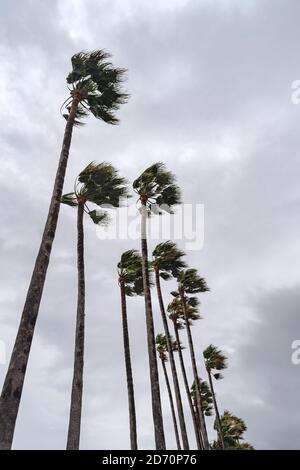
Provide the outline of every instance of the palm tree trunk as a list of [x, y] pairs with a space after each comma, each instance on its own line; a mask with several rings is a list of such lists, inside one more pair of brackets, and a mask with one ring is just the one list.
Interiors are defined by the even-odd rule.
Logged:
[[197, 369], [193, 343], [189, 322], [187, 310], [186, 303], [183, 292], [180, 292], [181, 301], [184, 313], [185, 323], [188, 338], [189, 348], [192, 366], [195, 384], [196, 394], [196, 401], [199, 412], [200, 423], [201, 427], [201, 432], [203, 441], [204, 449], [209, 451], [209, 445], [206, 428], [202, 405], [201, 395], [200, 390], [200, 381]]
[[212, 395], [214, 407], [216, 415], [216, 418], [218, 426], [218, 431], [219, 437], [221, 444], [222, 449], [225, 450], [225, 446], [223, 432], [222, 430], [220, 416], [218, 408], [214, 390], [211, 374], [211, 370], [207, 368], [207, 371], [209, 382]]
[[170, 360], [170, 363], [173, 381], [176, 401], [181, 433], [183, 445], [183, 450], [189, 450], [189, 445], [187, 433], [182, 402], [180, 390], [175, 361], [174, 354], [171, 344], [169, 328], [165, 311], [162, 295], [160, 281], [159, 270], [155, 269], [155, 273], [157, 292], [163, 324], [167, 343], [167, 347]]
[[85, 284], [84, 261], [84, 233], [83, 226], [84, 202], [78, 200], [77, 229], [77, 258], [78, 280], [78, 288], [77, 311], [75, 342], [74, 365], [71, 400], [69, 423], [67, 445], [67, 450], [78, 450], [79, 448], [82, 404], [83, 378], [84, 354], [84, 341], [85, 319]]
[[177, 421], [175, 411], [173, 398], [169, 380], [164, 359], [161, 359], [162, 366], [166, 383], [169, 398], [173, 423], [174, 427], [175, 434], [177, 447], [178, 450], [181, 450], [181, 447], [179, 435]]
[[[192, 401], [192, 399], [190, 393], [190, 388], [188, 382], [185, 366], [182, 351], [180, 347], [179, 346], [178, 350], [179, 357], [181, 369], [185, 387], [187, 397], [193, 422], [194, 429], [197, 445], [198, 450], [202, 449], [203, 447], [201, 440], [201, 436], [199, 432], [196, 416]], [[175, 322], [173, 322], [176, 341], [178, 345], [180, 345], [180, 340], [177, 326]]]
[[4, 383], [0, 400], [0, 449], [9, 449], [11, 448], [18, 411], [33, 337], [48, 266], [53, 242], [55, 235], [66, 169], [68, 160], [74, 122], [80, 98], [78, 95], [74, 95], [68, 119], [66, 124], [60, 157], [59, 161], [48, 214], [39, 250], [36, 260], [23, 311], [18, 331], [12, 353], [7, 374]]
[[162, 412], [160, 392], [158, 371], [156, 353], [154, 327], [153, 318], [151, 297], [149, 277], [148, 258], [148, 251], [146, 233], [146, 226], [147, 210], [145, 205], [143, 203], [141, 210], [141, 246], [142, 264], [143, 284], [145, 304], [146, 321], [147, 337], [151, 386], [152, 408], [156, 449], [161, 450], [166, 450], [164, 433]]
[[123, 329], [123, 333], [124, 351], [126, 372], [128, 396], [129, 412], [130, 436], [131, 446], [131, 450], [137, 450], [137, 440], [136, 417], [134, 393], [132, 370], [130, 352], [129, 337], [128, 330], [127, 313], [126, 298], [124, 281], [120, 280], [121, 300], [122, 322]]

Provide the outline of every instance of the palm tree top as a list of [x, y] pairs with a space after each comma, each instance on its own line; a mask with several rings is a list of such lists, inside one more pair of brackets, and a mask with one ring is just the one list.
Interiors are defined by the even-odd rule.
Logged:
[[[163, 334], [158, 334], [156, 337], [156, 343], [157, 347], [156, 348], [160, 358], [161, 359], [165, 362], [169, 359], [167, 355], [168, 351], [167, 340], [166, 336]], [[177, 341], [172, 338], [172, 336], [170, 336], [170, 341], [171, 347], [173, 351], [178, 351], [178, 345]], [[179, 345], [181, 350], [182, 349], [182, 345]]]
[[[185, 317], [183, 307], [179, 296], [177, 296], [168, 304], [167, 310], [169, 314], [169, 318], [174, 322], [179, 329], [182, 329], [185, 321]], [[192, 322], [201, 319], [200, 313], [199, 315], [197, 308], [191, 305], [187, 301], [186, 307], [189, 325], [192, 325]]]
[[[205, 380], [199, 380], [200, 386], [201, 402], [205, 416], [212, 416], [213, 414], [213, 401], [212, 394], [210, 388], [208, 384]], [[196, 403], [196, 392], [195, 381], [194, 381], [191, 387], [191, 396], [194, 403]]]
[[[211, 344], [203, 351], [203, 354], [205, 362], [206, 367], [209, 371], [214, 369], [219, 371], [227, 368], [227, 357], [215, 346]], [[218, 373], [212, 375], [214, 375], [214, 376], [217, 380], [222, 378], [222, 375]]]
[[152, 254], [153, 256], [153, 260], [152, 264], [153, 268], [159, 272], [161, 278], [165, 280], [169, 280], [173, 277], [177, 277], [179, 273], [187, 264], [181, 258], [186, 255], [182, 250], [178, 249], [176, 244], [171, 241], [167, 241], [158, 244], [155, 248]]
[[196, 269], [192, 268], [187, 268], [189, 269], [181, 270], [177, 277], [179, 289], [180, 290], [187, 294], [192, 294], [210, 291], [204, 278], [200, 277]]
[[143, 293], [142, 261], [141, 255], [139, 254], [137, 250], [132, 249], [123, 253], [119, 262], [117, 266], [119, 275], [119, 281], [120, 285], [123, 282], [125, 286], [125, 292], [127, 296], [142, 295]]
[[133, 183], [133, 189], [138, 195], [142, 205], [147, 207], [149, 213], [160, 214], [164, 211], [166, 212], [173, 213], [173, 206], [179, 204], [181, 201], [180, 190], [178, 186], [175, 182], [175, 177], [171, 172], [167, 170], [163, 162], [157, 162], [146, 169]]
[[[236, 440], [243, 439], [242, 434], [248, 429], [244, 421], [231, 413], [226, 409], [223, 414], [220, 418], [221, 426], [225, 439], [227, 438]], [[215, 429], [217, 429], [217, 423], [215, 423]]]
[[[118, 172], [110, 163], [104, 162], [98, 164], [92, 161], [78, 176], [75, 181], [73, 193], [69, 193], [62, 196], [61, 202], [75, 208], [79, 202], [83, 203], [85, 212], [90, 216], [94, 223], [99, 224], [108, 224], [109, 218], [106, 209], [110, 207], [119, 207], [121, 198], [128, 197], [127, 180], [119, 176]], [[87, 204], [89, 202], [102, 208], [102, 210], [90, 210]]]
[[[69, 114], [72, 99], [75, 95], [79, 100], [79, 105], [77, 115], [77, 124], [81, 124], [79, 120], [91, 113], [98, 119], [110, 124], [117, 124], [119, 121], [115, 114], [121, 105], [127, 102], [129, 95], [122, 91], [121, 85], [124, 80], [126, 69], [114, 67], [108, 59], [112, 56], [104, 50], [101, 49], [90, 52], [80, 52], [76, 54], [71, 58], [72, 70], [68, 75], [66, 79], [70, 92], [70, 96], [64, 104]], [[68, 113], [63, 116], [68, 118]]]

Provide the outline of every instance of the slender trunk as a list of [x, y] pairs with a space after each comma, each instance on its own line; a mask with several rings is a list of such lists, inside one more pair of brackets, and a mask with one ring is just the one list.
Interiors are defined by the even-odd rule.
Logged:
[[85, 284], [84, 261], [84, 235], [83, 226], [84, 202], [78, 201], [77, 228], [77, 258], [78, 280], [77, 316], [76, 321], [75, 343], [74, 364], [70, 412], [68, 433], [67, 446], [67, 450], [79, 450], [81, 419], [83, 383], [84, 349], [85, 312]]
[[0, 402], [0, 449], [9, 449], [11, 448], [20, 401], [35, 327], [51, 252], [57, 224], [65, 175], [69, 154], [73, 127], [79, 101], [79, 96], [75, 95], [72, 102], [71, 108], [65, 129], [61, 152], [59, 161], [48, 214], [39, 250], [36, 260], [23, 311], [19, 327], [2, 391]]
[[[198, 450], [202, 449], [203, 448], [201, 440], [201, 435], [200, 435], [197, 423], [195, 411], [193, 405], [189, 386], [185, 367], [184, 362], [182, 351], [179, 346], [178, 351], [181, 369], [185, 387], [187, 397], [193, 422], [194, 429], [197, 446]], [[177, 344], [180, 345], [180, 340], [177, 326], [175, 321], [173, 322], [174, 328], [175, 336]]]
[[178, 450], [181, 450], [181, 447], [179, 435], [177, 421], [175, 411], [173, 398], [171, 389], [168, 376], [165, 362], [163, 358], [161, 358], [161, 361], [165, 379], [169, 398], [173, 423], [174, 427], [175, 434], [177, 447]]
[[149, 277], [148, 258], [148, 251], [146, 233], [146, 220], [147, 216], [146, 207], [143, 203], [141, 210], [141, 246], [142, 262], [143, 282], [145, 305], [146, 321], [147, 337], [151, 386], [152, 408], [153, 418], [156, 449], [161, 450], [166, 450], [163, 422], [158, 371], [156, 353], [155, 339], [153, 318], [151, 297]]
[[137, 450], [137, 440], [136, 417], [134, 391], [132, 371], [130, 350], [128, 329], [127, 314], [126, 298], [124, 281], [120, 279], [121, 301], [122, 321], [123, 331], [123, 335], [124, 351], [126, 372], [128, 396], [129, 412], [130, 436], [131, 450]]
[[205, 450], [209, 450], [209, 445], [206, 428], [202, 405], [201, 395], [200, 390], [200, 381], [197, 369], [193, 343], [189, 322], [186, 303], [183, 292], [180, 292], [181, 301], [184, 313], [185, 323], [188, 339], [190, 355], [192, 366], [195, 384], [196, 398], [196, 402], [199, 412], [200, 423], [201, 427], [201, 431], [204, 447]]
[[189, 450], [189, 445], [187, 433], [182, 402], [180, 390], [175, 361], [174, 354], [171, 344], [169, 328], [165, 311], [162, 295], [161, 289], [160, 282], [159, 270], [155, 270], [155, 274], [156, 282], [157, 292], [163, 324], [167, 343], [167, 347], [170, 360], [170, 363], [173, 381], [176, 401], [179, 420], [183, 445], [183, 450]]
[[225, 446], [223, 433], [221, 425], [221, 421], [219, 412], [215, 395], [212, 379], [211, 374], [211, 370], [207, 368], [207, 371], [209, 382], [212, 395], [213, 401], [216, 417], [218, 428], [218, 433], [221, 444], [222, 449], [225, 450]]

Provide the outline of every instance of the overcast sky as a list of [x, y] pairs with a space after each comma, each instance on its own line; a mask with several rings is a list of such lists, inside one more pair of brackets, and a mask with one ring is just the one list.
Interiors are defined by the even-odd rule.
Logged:
[[[300, 367], [291, 363], [291, 342], [300, 338], [299, 149], [300, 107], [291, 102], [291, 83], [300, 78], [299, 45], [300, 3], [296, 0], [142, 0], [32, 0], [20, 1], [2, 0], [0, 40], [1, 186], [2, 197], [0, 234], [1, 254], [0, 286], [1, 320], [0, 340], [5, 342], [8, 358], [11, 351], [45, 220], [65, 124], [58, 111], [68, 92], [65, 79], [70, 69], [70, 57], [78, 51], [104, 48], [113, 54], [113, 64], [128, 68], [126, 87], [132, 98], [119, 112], [120, 127], [109, 126], [90, 117], [85, 128], [75, 129], [64, 192], [72, 191], [74, 177], [92, 160], [112, 162], [131, 181], [153, 162], [162, 161], [176, 174], [186, 203], [205, 205], [205, 238], [203, 250], [187, 251], [187, 261], [206, 278], [211, 291], [201, 296], [201, 312], [204, 318], [192, 328], [202, 377], [201, 351], [212, 342], [228, 355], [229, 367], [216, 389], [221, 410], [227, 409], [245, 420], [248, 428], [245, 438], [257, 449], [299, 448], [300, 414]], [[61, 209], [58, 227], [34, 338], [14, 439], [14, 449], [65, 449], [72, 375], [76, 302], [76, 211], [66, 206]], [[86, 220], [86, 343], [81, 449], [129, 448], [127, 398], [116, 265], [122, 251], [140, 246], [137, 240], [98, 240], [92, 221]], [[154, 448], [153, 436], [143, 298], [128, 300], [128, 312], [136, 398], [139, 448]], [[165, 387], [161, 379], [167, 448], [176, 448]], [[156, 332], [162, 331], [158, 308], [154, 302]], [[174, 283], [163, 284], [166, 303]], [[190, 381], [192, 377], [188, 352], [184, 350]], [[8, 365], [0, 364], [1, 384]], [[191, 430], [188, 407], [185, 402], [186, 415]], [[215, 438], [210, 419], [210, 439]], [[184, 331], [181, 339], [187, 345]]]

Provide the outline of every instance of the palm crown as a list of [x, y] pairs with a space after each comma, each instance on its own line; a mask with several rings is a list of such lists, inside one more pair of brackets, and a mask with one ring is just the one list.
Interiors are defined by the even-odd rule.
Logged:
[[175, 181], [175, 176], [169, 171], [168, 171], [163, 163], [159, 162], [147, 168], [133, 183], [134, 191], [138, 194], [141, 204], [147, 207], [149, 212], [160, 214], [163, 211], [173, 213], [172, 207], [175, 205], [180, 203], [180, 190]]
[[[207, 370], [212, 370], [214, 369], [219, 371], [224, 369], [227, 368], [227, 357], [223, 354], [221, 350], [211, 344], [203, 351], [203, 354]], [[222, 375], [219, 373], [215, 373], [214, 376], [217, 380], [222, 378]]]
[[[100, 119], [110, 124], [117, 124], [118, 122], [115, 112], [121, 105], [127, 101], [129, 95], [125, 93], [121, 90], [121, 84], [124, 79], [125, 69], [114, 67], [108, 60], [111, 55], [102, 49], [91, 52], [80, 52], [76, 54], [71, 58], [72, 70], [66, 78], [70, 91], [70, 96], [64, 103], [69, 114], [71, 102], [74, 96], [77, 95], [79, 102], [75, 124], [80, 124], [80, 119], [91, 113], [98, 119]], [[68, 114], [63, 116], [67, 118]]]
[[[175, 323], [177, 328], [179, 327], [179, 329], [183, 328], [183, 323], [184, 325], [185, 319], [184, 312], [182, 304], [178, 296], [177, 296], [168, 304], [167, 310], [169, 314], [169, 318]], [[190, 298], [186, 298], [186, 307], [188, 320], [190, 325], [191, 325], [193, 321], [201, 319], [201, 316], [199, 315], [197, 307], [189, 303]]]
[[180, 270], [182, 270], [186, 265], [182, 258], [185, 254], [183, 251], [178, 249], [175, 243], [170, 241], [166, 241], [158, 244], [155, 248], [152, 254], [153, 256], [153, 260], [152, 264], [153, 268], [159, 272], [161, 279], [168, 280], [179, 275]]
[[[239, 439], [243, 439], [242, 435], [247, 429], [245, 422], [242, 419], [235, 416], [228, 411], [226, 409], [220, 419], [221, 424], [221, 428], [225, 439], [230, 440], [238, 441]], [[216, 425], [215, 423], [215, 429], [217, 429]]]
[[[127, 183], [125, 179], [119, 176], [118, 172], [111, 164], [104, 162], [99, 164], [92, 162], [79, 174], [75, 181], [73, 193], [69, 193], [62, 196], [61, 202], [72, 207], [76, 206], [80, 203], [84, 204], [84, 210], [91, 218], [95, 224], [105, 224], [109, 220], [107, 211], [103, 210], [106, 206], [119, 207], [120, 202], [120, 198], [128, 196], [128, 192]], [[87, 204], [89, 202], [103, 208], [100, 210], [90, 210]]]
[[194, 294], [209, 291], [209, 289], [204, 278], [200, 277], [196, 269], [190, 268], [180, 271], [177, 277], [178, 284], [179, 290], [187, 294]]
[[[168, 348], [166, 336], [163, 334], [158, 334], [156, 337], [156, 343], [157, 347], [156, 348], [161, 360], [165, 362], [168, 360], [167, 354], [168, 352]], [[178, 351], [178, 344], [170, 335], [170, 341], [171, 347], [173, 351]], [[180, 347], [182, 349], [181, 344]]]
[[[200, 382], [199, 380], [200, 386], [201, 402], [203, 410], [205, 416], [212, 416], [213, 412], [213, 400], [211, 391], [207, 382], [203, 380], [201, 380]], [[195, 382], [193, 382], [191, 389], [191, 396], [195, 405], [196, 402], [196, 391]]]
[[143, 294], [143, 289], [142, 266], [142, 260], [140, 255], [137, 251], [132, 249], [127, 251], [122, 254], [120, 261], [117, 266], [119, 275], [119, 283], [124, 283], [125, 287], [125, 292], [127, 296], [139, 295]]

